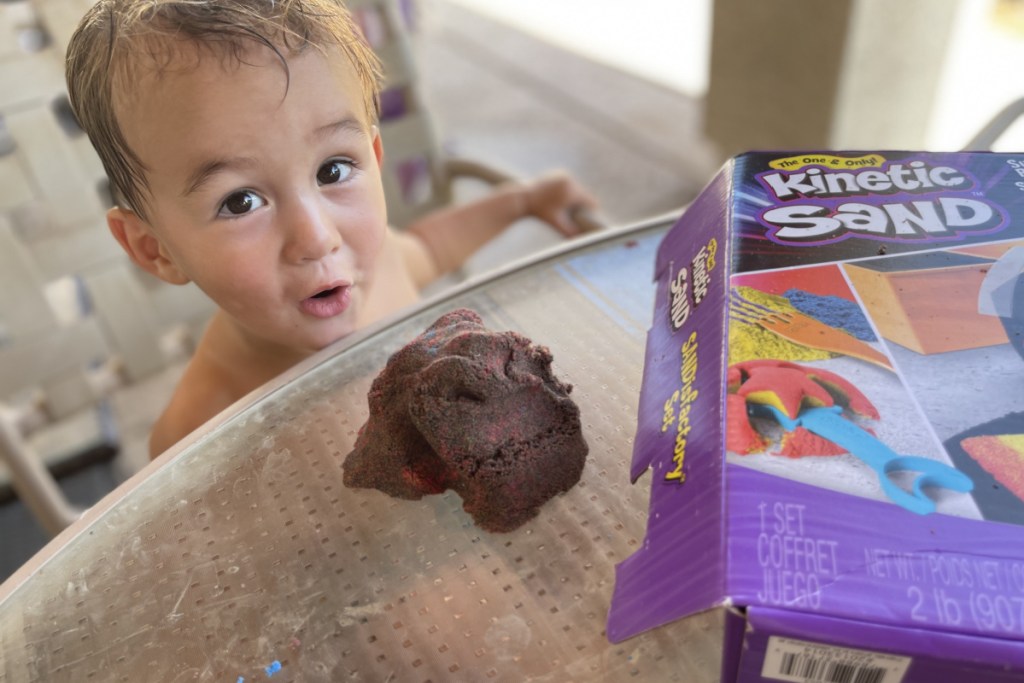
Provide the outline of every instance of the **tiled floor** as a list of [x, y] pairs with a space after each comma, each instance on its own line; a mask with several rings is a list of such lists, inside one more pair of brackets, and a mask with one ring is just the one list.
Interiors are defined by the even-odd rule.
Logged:
[[[573, 55], [443, 0], [425, 2], [424, 25], [416, 41], [429, 104], [447, 146], [460, 155], [485, 161], [526, 177], [556, 168], [569, 170], [599, 198], [608, 223], [620, 225], [676, 209], [691, 200], [714, 171], [715, 155], [700, 138], [701, 102]], [[122, 452], [112, 462], [93, 466], [61, 483], [77, 504], [90, 504], [144, 464], [146, 435], [181, 371], [179, 366], [117, 395], [113, 401], [123, 442]], [[0, 556], [0, 578], [5, 577], [45, 543], [45, 536], [19, 503], [0, 504], [0, 538], [5, 540]], [[513, 255], [512, 251], [531, 248], [533, 238], [527, 237], [527, 244], [500, 244], [484, 264]]]
[[701, 102], [580, 57], [451, 4], [436, 1], [428, 4], [420, 52], [429, 103], [451, 148], [462, 155], [492, 161], [529, 176], [558, 166], [569, 170], [601, 199], [611, 222], [621, 224], [681, 206], [696, 194], [716, 168], [716, 158], [701, 136]]

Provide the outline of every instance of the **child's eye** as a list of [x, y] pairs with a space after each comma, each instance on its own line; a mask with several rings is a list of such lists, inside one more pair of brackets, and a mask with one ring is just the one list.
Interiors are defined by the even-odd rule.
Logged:
[[323, 164], [318, 170], [317, 175], [317, 182], [321, 185], [326, 185], [341, 182], [348, 178], [351, 174], [353, 170], [354, 162], [347, 159], [333, 159]]
[[266, 204], [265, 200], [255, 193], [247, 190], [233, 193], [221, 204], [218, 215], [222, 217], [234, 217], [243, 215], [263, 206]]

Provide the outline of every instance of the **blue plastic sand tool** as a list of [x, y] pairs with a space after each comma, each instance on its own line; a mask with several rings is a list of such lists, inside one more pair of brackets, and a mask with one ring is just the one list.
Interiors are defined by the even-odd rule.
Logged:
[[[868, 464], [877, 473], [882, 489], [893, 502], [910, 511], [920, 514], [927, 514], [935, 511], [935, 503], [922, 491], [925, 486], [939, 487], [958, 492], [970, 492], [973, 488], [973, 481], [962, 472], [946, 464], [924, 457], [899, 455], [868, 432], [841, 416], [842, 406], [804, 408], [794, 420], [772, 405], [758, 405], [756, 410], [768, 412], [786, 431], [792, 431], [801, 426], [809, 431], [838, 445]], [[889, 475], [897, 471], [921, 472], [914, 480], [910, 491], [905, 490], [890, 479]]]

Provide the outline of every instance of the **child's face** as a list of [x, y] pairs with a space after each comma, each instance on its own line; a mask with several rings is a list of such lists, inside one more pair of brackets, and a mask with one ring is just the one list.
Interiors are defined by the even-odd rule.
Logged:
[[242, 65], [207, 53], [177, 58], [161, 73], [140, 77], [116, 110], [127, 141], [145, 165], [149, 187], [148, 222], [126, 213], [156, 239], [149, 243], [168, 263], [160, 274], [168, 280], [192, 280], [210, 296], [251, 341], [305, 351], [317, 350], [353, 331], [370, 286], [386, 229], [386, 211], [380, 174], [381, 148], [377, 131], [368, 122], [358, 81], [346, 59], [332, 50], [326, 57], [314, 48], [288, 58], [289, 77], [270, 50], [255, 47], [245, 52]]

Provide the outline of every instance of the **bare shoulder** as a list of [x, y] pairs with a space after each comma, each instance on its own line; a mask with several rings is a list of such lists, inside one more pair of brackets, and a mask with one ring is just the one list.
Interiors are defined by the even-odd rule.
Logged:
[[426, 243], [416, 235], [406, 232], [400, 232], [390, 228], [383, 248], [390, 251], [382, 261], [386, 262], [390, 260], [391, 267], [396, 270], [401, 269], [416, 289], [420, 289], [437, 278], [440, 274], [436, 266], [435, 261]]
[[204, 363], [197, 357], [190, 362], [167, 407], [155, 423], [150, 436], [150, 457], [154, 458], [161, 454], [234, 402], [234, 396], [227, 388], [227, 383], [216, 366]]
[[422, 265], [417, 266], [416, 245], [407, 237], [396, 233], [390, 229], [378, 255], [372, 284], [368, 291], [364, 309], [360, 314], [359, 325], [364, 326], [418, 300], [422, 276]]

